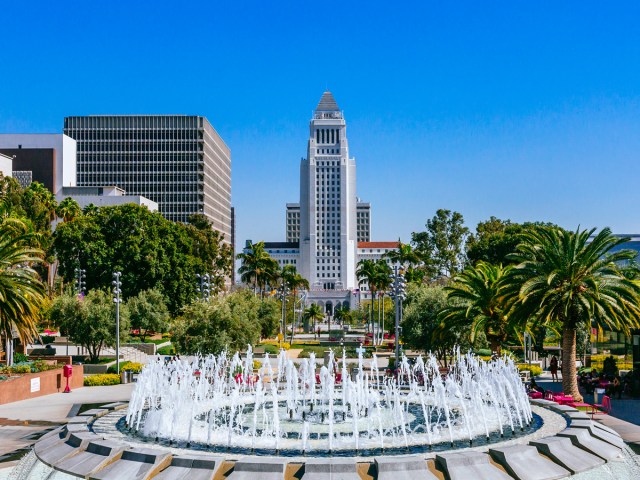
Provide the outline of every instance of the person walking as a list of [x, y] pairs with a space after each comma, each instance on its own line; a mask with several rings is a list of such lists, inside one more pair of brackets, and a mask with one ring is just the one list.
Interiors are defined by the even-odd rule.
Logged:
[[550, 362], [550, 370], [552, 377], [552, 381], [559, 381], [558, 376], [558, 360], [554, 354]]

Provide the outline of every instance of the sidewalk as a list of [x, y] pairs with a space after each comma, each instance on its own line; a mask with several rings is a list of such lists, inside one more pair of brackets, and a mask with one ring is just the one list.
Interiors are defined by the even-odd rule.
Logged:
[[[616, 399], [612, 399], [612, 410], [610, 415], [601, 414], [594, 415], [593, 419], [615, 430], [628, 443], [637, 451], [640, 450], [640, 399], [632, 399], [627, 397], [620, 400]], [[536, 383], [542, 388], [556, 392], [562, 391], [562, 379], [560, 371], [558, 375], [561, 381], [557, 382], [552, 382], [550, 373], [546, 370], [543, 374], [536, 378]], [[590, 395], [585, 395], [583, 400], [587, 403], [593, 403], [593, 397]]]
[[0, 470], [16, 463], [11, 461], [13, 454], [30, 447], [45, 430], [66, 422], [68, 417], [76, 413], [73, 405], [88, 404], [104, 404], [119, 401], [129, 401], [134, 383], [114, 386], [94, 387], [87, 387], [76, 389], [70, 393], [58, 393], [21, 401], [0, 405]]

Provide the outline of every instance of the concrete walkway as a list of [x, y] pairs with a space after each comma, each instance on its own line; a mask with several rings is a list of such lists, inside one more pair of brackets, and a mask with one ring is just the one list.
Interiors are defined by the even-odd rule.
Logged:
[[25, 421], [42, 421], [64, 423], [70, 411], [74, 404], [108, 403], [118, 401], [129, 401], [134, 384], [124, 384], [124, 385], [90, 387], [85, 387], [73, 390], [70, 394], [57, 393], [21, 401], [0, 405], [0, 418]]
[[[624, 396], [622, 399], [612, 399], [612, 410], [610, 415], [600, 414], [594, 415], [593, 420], [614, 429], [635, 451], [640, 451], [640, 399], [632, 399]], [[560, 382], [552, 382], [550, 372], [546, 371], [536, 379], [536, 383], [546, 390], [550, 390], [556, 392], [562, 391], [562, 377], [560, 372], [558, 373]], [[584, 395], [584, 403], [594, 403], [592, 395]]]
[[12, 466], [18, 461], [12, 460], [13, 454], [31, 446], [43, 432], [55, 426], [66, 423], [68, 417], [75, 413], [74, 405], [98, 403], [103, 404], [119, 401], [129, 401], [134, 384], [98, 387], [85, 387], [77, 389], [68, 394], [58, 393], [21, 401], [0, 405], [0, 478]]

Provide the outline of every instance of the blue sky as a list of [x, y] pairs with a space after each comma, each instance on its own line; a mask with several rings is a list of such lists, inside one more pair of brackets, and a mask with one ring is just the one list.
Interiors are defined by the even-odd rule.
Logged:
[[616, 233], [638, 232], [640, 125], [640, 4], [636, 2], [462, 2], [303, 2], [213, 2], [113, 1], [105, 2], [52, 2], [4, 1], [2, 6], [3, 32], [0, 41], [0, 132], [61, 132], [64, 115], [127, 113], [180, 113], [206, 115], [233, 151], [233, 202], [236, 207], [238, 240], [284, 240], [284, 204], [299, 199], [299, 161], [305, 154], [309, 118], [325, 87], [330, 88], [346, 115], [351, 153], [357, 160], [358, 196], [372, 203], [374, 240], [408, 239], [439, 207], [461, 211], [470, 227], [493, 215], [518, 221], [552, 221], [568, 228], [610, 226]]

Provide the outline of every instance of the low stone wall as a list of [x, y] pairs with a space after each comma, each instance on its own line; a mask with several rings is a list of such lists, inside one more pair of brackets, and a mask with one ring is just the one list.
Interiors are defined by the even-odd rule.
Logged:
[[109, 364], [85, 364], [83, 365], [84, 369], [84, 374], [103, 374], [108, 372]]
[[127, 343], [121, 344], [121, 348], [123, 347], [134, 348], [138, 350], [147, 355], [155, 355], [157, 348], [156, 344], [152, 343]]
[[[66, 380], [63, 376], [63, 368], [42, 372], [23, 375], [19, 377], [4, 381], [0, 381], [0, 404], [4, 404], [55, 393], [62, 392], [66, 385]], [[84, 371], [82, 365], [73, 365], [73, 374], [70, 380], [70, 384], [72, 389], [83, 387], [84, 378], [83, 375]]]

